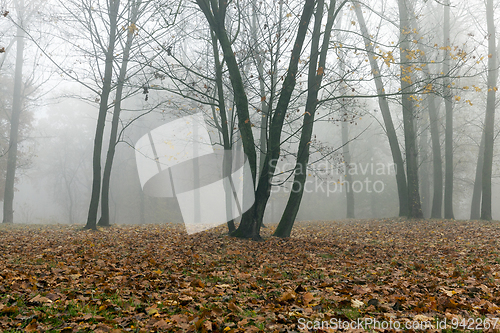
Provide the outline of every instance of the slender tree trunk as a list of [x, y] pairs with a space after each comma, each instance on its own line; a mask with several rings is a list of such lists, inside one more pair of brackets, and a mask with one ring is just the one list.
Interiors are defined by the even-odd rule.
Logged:
[[344, 175], [345, 177], [344, 182], [346, 194], [346, 218], [355, 218], [355, 206], [354, 193], [352, 189], [352, 184], [353, 178], [349, 171], [349, 167], [351, 162], [351, 157], [349, 147], [349, 131], [348, 124], [347, 120], [341, 122], [343, 152], [344, 164]]
[[471, 211], [470, 220], [479, 220], [481, 215], [481, 206], [482, 184], [482, 178], [484, 155], [484, 148], [485, 144], [484, 131], [482, 132], [481, 139], [478, 154], [475, 177], [474, 183], [473, 192], [471, 203]]
[[118, 131], [121, 109], [121, 105], [124, 85], [126, 78], [130, 52], [135, 31], [134, 27], [137, 20], [139, 7], [141, 4], [141, 0], [137, 1], [139, 2], [134, 1], [130, 4], [131, 8], [131, 13], [130, 24], [127, 28], [127, 38], [125, 46], [123, 50], [122, 61], [116, 89], [115, 100], [111, 128], [110, 139], [106, 159], [103, 175], [102, 187], [101, 210], [101, 217], [98, 223], [99, 226], [107, 227], [110, 226], [109, 200], [110, 184], [112, 167], [118, 138]]
[[429, 136], [428, 123], [426, 118], [422, 116], [420, 123], [421, 132], [419, 137], [421, 142], [419, 144], [422, 158], [421, 159], [420, 170], [420, 174], [419, 178], [421, 182], [422, 204], [422, 208], [423, 216], [426, 218], [430, 217], [431, 213], [430, 186], [430, 181], [429, 176], [430, 176], [429, 143]]
[[140, 207], [139, 208], [139, 219], [141, 224], [144, 225], [146, 221], [145, 214], [145, 196], [143, 191], [141, 190], [139, 193], [140, 202], [139, 203]]
[[494, 135], [494, 128], [496, 100], [497, 80], [498, 75], [496, 41], [493, 0], [487, 0], [486, 9], [488, 33], [488, 76], [487, 80], [488, 86], [486, 112], [485, 118], [484, 133], [485, 141], [482, 180], [482, 192], [481, 215], [481, 219], [486, 220], [492, 220], [492, 214], [491, 203], [492, 197], [492, 186], [491, 182], [493, 157]]
[[[298, 64], [300, 55], [309, 23], [314, 7], [314, 0], [306, 0], [304, 5], [299, 27], [292, 51], [287, 73], [283, 83], [280, 96], [270, 125], [267, 152], [262, 172], [259, 177], [257, 189], [255, 192], [255, 202], [252, 208], [243, 214], [241, 222], [237, 230], [232, 235], [238, 237], [260, 239], [260, 229], [262, 224], [262, 220], [271, 189], [271, 181], [275, 171], [280, 152], [281, 138], [281, 132], [292, 93], [295, 87], [295, 78], [298, 68]], [[224, 30], [218, 30], [214, 29], [221, 44], [226, 60], [234, 91], [241, 90], [243, 86], [234, 55]], [[249, 159], [250, 164], [254, 166], [252, 175], [255, 176], [255, 152], [253, 138], [252, 141], [246, 140], [246, 136], [242, 132], [243, 146], [246, 154], [249, 149], [254, 151], [253, 160]], [[196, 0], [211, 25], [215, 27], [214, 18], [210, 10], [208, 2], [201, 0]], [[245, 119], [244, 108], [242, 112], [237, 108], [238, 121], [240, 128], [245, 124], [251, 129], [248, 121], [248, 105], [246, 105], [247, 114]], [[227, 60], [233, 57], [233, 65]], [[222, 11], [218, 10], [219, 16]]]
[[[444, 210], [444, 219], [454, 219], [453, 208], [453, 129], [453, 109], [451, 87], [451, 81], [449, 77], [450, 65], [450, 58], [449, 51], [445, 49], [445, 55], [443, 65], [443, 72], [447, 75], [444, 81], [445, 115], [445, 121], [446, 125], [445, 134], [445, 175]], [[445, 0], [444, 7], [444, 42], [445, 46], [451, 46], [450, 35], [450, 0]]]
[[398, 0], [398, 4], [400, 17], [400, 39], [401, 83], [403, 118], [405, 139], [406, 163], [409, 209], [408, 216], [411, 218], [423, 218], [419, 191], [418, 170], [418, 153], [416, 145], [416, 138], [414, 120], [415, 122], [414, 108], [413, 103], [410, 97], [413, 93], [412, 82], [412, 76], [410, 72], [406, 70], [411, 65], [408, 61], [406, 56], [410, 49], [410, 44], [408, 37], [405, 31], [410, 29], [408, 14], [412, 12], [406, 0]]
[[[346, 200], [346, 218], [355, 218], [355, 207], [354, 192], [352, 186], [353, 177], [349, 171], [351, 161], [349, 137], [349, 123], [347, 119], [348, 112], [347, 111], [346, 104], [342, 99], [340, 113], [346, 119], [342, 119], [341, 126], [342, 149], [344, 164], [344, 176], [343, 185], [345, 190]], [[338, 51], [339, 53], [339, 64], [340, 74], [343, 79], [346, 74], [345, 65], [345, 58], [346, 60], [345, 51], [344, 53], [341, 47]], [[337, 21], [337, 31], [341, 31], [340, 25], [341, 21], [341, 17]], [[341, 94], [346, 94], [346, 85], [341, 86]], [[341, 40], [340, 33], [337, 33], [336, 40]]]
[[102, 90], [100, 98], [99, 112], [97, 121], [93, 152], [93, 176], [91, 198], [87, 220], [85, 229], [97, 229], [96, 225], [99, 205], [101, 180], [101, 156], [105, 121], [108, 108], [108, 101], [111, 90], [111, 84], [113, 72], [114, 48], [115, 48], [117, 28], [117, 19], [120, 0], [110, 0], [109, 11], [110, 24], [109, 29], [109, 43], [106, 52], [105, 66]]
[[[230, 125], [227, 118], [226, 111], [225, 100], [222, 76], [222, 64], [219, 57], [219, 51], [217, 38], [212, 28], [210, 32], [211, 36], [215, 63], [217, 93], [218, 95], [217, 100], [218, 102], [219, 112], [221, 119], [220, 129], [222, 134], [224, 150], [228, 151], [232, 149], [232, 144], [229, 133], [229, 127]], [[223, 178], [229, 177], [231, 173], [231, 161], [225, 153], [223, 164]], [[233, 218], [227, 222], [229, 233], [233, 233], [236, 229]], [[233, 192], [229, 193], [226, 193], [226, 202], [229, 203]]]
[[290, 196], [278, 226], [273, 236], [284, 237], [289, 237], [295, 221], [298, 212], [305, 187], [305, 183], [307, 176], [307, 168], [309, 157], [309, 150], [313, 129], [315, 113], [318, 101], [318, 94], [321, 84], [324, 72], [332, 28], [334, 21], [342, 6], [335, 8], [335, 1], [331, 0], [329, 6], [328, 15], [321, 48], [319, 43], [323, 14], [324, 0], [318, 0], [315, 18], [315, 23], [312, 37], [310, 57], [308, 77], [308, 93], [301, 135], [298, 150], [296, 164], [294, 171], [294, 179]]
[[[440, 138], [439, 125], [438, 108], [436, 104], [435, 91], [430, 91], [427, 95], [428, 110], [429, 114], [430, 128], [432, 147], [433, 173], [433, 189], [432, 208], [430, 214], [431, 218], [436, 218], [440, 219], [442, 216], [443, 190], [443, 177], [442, 162]], [[429, 81], [432, 78], [428, 66], [422, 66], [422, 69]], [[415, 16], [411, 14], [410, 18], [412, 23], [417, 30], [419, 30], [417, 21]], [[425, 54], [421, 54], [423, 64], [429, 63]]]
[[439, 128], [439, 122], [438, 111], [436, 105], [436, 99], [433, 93], [428, 94], [428, 108], [430, 123], [430, 127], [432, 147], [433, 169], [433, 196], [432, 203], [431, 218], [441, 219], [442, 215], [443, 189], [442, 161]]
[[25, 41], [24, 40], [23, 20], [24, 10], [24, 0], [20, 0], [17, 6], [18, 23], [16, 41], [17, 46], [16, 55], [15, 71], [13, 95], [12, 110], [10, 122], [10, 126], [9, 147], [7, 159], [7, 167], [4, 194], [3, 217], [3, 223], [13, 223], [13, 218], [14, 212], [13, 208], [15, 176], [17, 165], [18, 142], [20, 117], [22, 110], [24, 97], [22, 92], [23, 76], [24, 50]]
[[366, 49], [374, 78], [377, 92], [379, 105], [382, 115], [394, 163], [396, 167], [396, 179], [398, 191], [399, 207], [399, 216], [408, 216], [409, 209], [408, 202], [408, 192], [404, 161], [401, 152], [395, 128], [393, 122], [387, 98], [386, 99], [385, 90], [379, 66], [377, 62], [372, 55], [375, 54], [374, 48], [371, 42], [362, 11], [357, 2], [355, 5], [355, 10]]

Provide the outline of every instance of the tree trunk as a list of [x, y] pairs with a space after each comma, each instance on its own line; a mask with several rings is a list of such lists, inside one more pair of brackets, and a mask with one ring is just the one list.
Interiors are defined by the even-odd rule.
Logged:
[[423, 215], [426, 218], [430, 217], [431, 213], [430, 188], [430, 181], [429, 177], [430, 175], [429, 142], [429, 136], [428, 123], [426, 118], [422, 116], [420, 123], [421, 132], [419, 137], [420, 139], [420, 145], [419, 143], [422, 158], [421, 159], [420, 170], [420, 174], [419, 178], [421, 182], [422, 205], [422, 209]]
[[379, 66], [377, 62], [371, 55], [376, 53], [371, 42], [362, 11], [358, 4], [355, 4], [355, 10], [366, 49], [374, 78], [375, 83], [378, 96], [378, 102], [382, 115], [392, 155], [393, 161], [396, 167], [396, 179], [398, 192], [399, 206], [399, 216], [408, 216], [409, 209], [408, 206], [408, 191], [405, 171], [405, 167], [400, 148], [397, 136], [390, 111], [389, 105], [385, 94], [385, 90]]
[[491, 202], [492, 198], [492, 185], [491, 183], [494, 139], [494, 128], [496, 100], [497, 80], [498, 75], [496, 42], [493, 0], [487, 0], [486, 9], [488, 33], [488, 76], [487, 80], [488, 86], [486, 112], [485, 118], [484, 133], [485, 140], [483, 169], [482, 178], [482, 192], [481, 215], [481, 219], [486, 220], [492, 220]]
[[[451, 81], [449, 77], [450, 65], [450, 58], [449, 51], [445, 49], [445, 55], [443, 65], [443, 72], [446, 76], [444, 82], [445, 116], [446, 129], [445, 130], [445, 179], [444, 202], [444, 219], [454, 219], [453, 208], [453, 129], [453, 111], [451, 87]], [[451, 46], [450, 35], [450, 1], [446, 0], [444, 6], [444, 42], [445, 46]]]
[[106, 52], [105, 66], [102, 90], [100, 97], [99, 113], [97, 121], [93, 152], [93, 178], [90, 205], [85, 229], [97, 229], [96, 225], [99, 205], [101, 180], [101, 157], [103, 138], [105, 123], [108, 107], [108, 101], [111, 90], [111, 84], [113, 72], [114, 48], [115, 48], [117, 28], [117, 19], [120, 0], [110, 0], [109, 13], [110, 22], [109, 31], [109, 43]]
[[15, 71], [13, 95], [12, 110], [10, 122], [10, 126], [9, 147], [7, 159], [7, 167], [4, 194], [3, 217], [3, 223], [13, 223], [13, 208], [15, 176], [17, 165], [18, 142], [20, 115], [22, 111], [24, 98], [22, 90], [23, 78], [24, 48], [25, 43], [24, 38], [25, 34], [23, 28], [24, 0], [20, 0], [19, 4], [16, 6], [18, 18], [18, 23], [16, 41], [17, 46], [16, 55]]
[[400, 17], [400, 39], [401, 83], [402, 102], [406, 157], [406, 163], [409, 209], [408, 216], [411, 218], [423, 218], [419, 191], [418, 170], [418, 153], [416, 145], [415, 125], [414, 124], [415, 117], [413, 107], [413, 103], [410, 97], [413, 93], [411, 73], [404, 71], [411, 65], [407, 60], [406, 55], [410, 50], [410, 43], [407, 35], [404, 31], [410, 29], [408, 15], [412, 12], [406, 0], [398, 0], [398, 4]]
[[480, 220], [481, 208], [482, 182], [482, 178], [484, 155], [484, 144], [485, 146], [484, 130], [481, 137], [477, 161], [475, 178], [474, 182], [473, 193], [471, 203], [471, 211], [470, 220]]
[[341, 124], [342, 128], [342, 143], [343, 147], [344, 169], [344, 174], [345, 178], [344, 180], [346, 195], [346, 218], [355, 218], [355, 206], [354, 193], [352, 189], [352, 176], [349, 171], [349, 166], [351, 162], [351, 157], [349, 149], [349, 125], [347, 120], [343, 120]]
[[436, 99], [433, 93], [428, 94], [428, 108], [430, 123], [430, 127], [432, 147], [433, 169], [433, 194], [431, 214], [431, 218], [441, 219], [442, 215], [443, 189], [442, 161], [439, 128], [439, 122], [438, 111], [436, 105]]
[[294, 179], [290, 196], [281, 219], [277, 228], [274, 233], [274, 236], [281, 237], [289, 237], [294, 224], [303, 194], [307, 175], [307, 167], [309, 159], [309, 151], [318, 99], [317, 99], [324, 72], [332, 28], [336, 16], [342, 7], [335, 8], [335, 1], [331, 0], [329, 5], [328, 16], [324, 33], [321, 50], [319, 41], [321, 32], [321, 25], [323, 14], [324, 0], [318, 0], [315, 18], [315, 23], [312, 37], [308, 77], [308, 93], [301, 135], [298, 150], [296, 164], [294, 171]]
[[[346, 202], [346, 218], [355, 218], [355, 206], [354, 193], [352, 189], [352, 185], [353, 177], [349, 171], [349, 167], [351, 162], [351, 157], [349, 147], [350, 146], [349, 139], [349, 123], [347, 118], [348, 112], [343, 99], [342, 98], [340, 113], [343, 118], [341, 122], [341, 128], [342, 150], [344, 166], [344, 176], [343, 185], [345, 190]], [[341, 47], [338, 50], [339, 59], [338, 63], [341, 78], [344, 78], [346, 74], [345, 63], [346, 56]], [[341, 36], [339, 32], [341, 29], [341, 16], [337, 21], [337, 32], [336, 36], [337, 40], [341, 40]], [[344, 95], [347, 90], [347, 86], [342, 83], [340, 95]]]
[[255, 194], [255, 202], [253, 207], [243, 214], [241, 222], [238, 228], [232, 235], [238, 237], [260, 239], [260, 230], [264, 213], [271, 189], [271, 183], [280, 153], [282, 127], [288, 107], [296, 82], [295, 78], [298, 70], [298, 63], [314, 7], [314, 0], [306, 0], [303, 9], [296, 38], [292, 51], [287, 73], [283, 83], [279, 99], [273, 116], [270, 124], [268, 145], [266, 157]]
[[[216, 86], [217, 99], [221, 121], [220, 125], [220, 129], [223, 139], [223, 146], [225, 151], [232, 150], [232, 142], [229, 133], [229, 128], [232, 129], [232, 125], [228, 121], [226, 113], [225, 99], [223, 87], [222, 72], [223, 66], [220, 60], [217, 38], [213, 29], [210, 29], [214, 57], [216, 76], [215, 80], [217, 88]], [[231, 172], [231, 160], [227, 158], [227, 154], [225, 154], [223, 164], [223, 178], [229, 177]], [[236, 228], [233, 219], [229, 219], [227, 223], [229, 233], [235, 232]], [[226, 202], [229, 203], [233, 192], [226, 194]], [[216, 115], [214, 113], [214, 119], [216, 119]], [[231, 207], [229, 204], [227, 208]]]
[[127, 74], [127, 70], [129, 59], [130, 51], [135, 31], [133, 27], [134, 27], [137, 20], [138, 12], [141, 0], [137, 2], [135, 1], [128, 5], [132, 7], [131, 12], [130, 25], [127, 29], [127, 38], [122, 57], [122, 61], [116, 89], [115, 100], [111, 128], [110, 139], [106, 159], [103, 175], [102, 187], [101, 210], [101, 217], [98, 223], [99, 226], [107, 227], [110, 226], [109, 201], [110, 181], [112, 168], [118, 137], [118, 131], [121, 109], [121, 105], [123, 93], [123, 89]]
[[[432, 147], [433, 173], [433, 194], [431, 214], [430, 213], [431, 218], [436, 218], [440, 219], [442, 216], [443, 190], [443, 178], [442, 161], [440, 140], [439, 125], [438, 108], [436, 104], [435, 91], [430, 91], [427, 95], [428, 110], [429, 114], [430, 128]], [[422, 66], [422, 69], [425, 74], [427, 79], [431, 81], [431, 75], [428, 66]], [[415, 29], [419, 30], [417, 21], [415, 16], [410, 16], [410, 17]], [[425, 54], [421, 54], [424, 65], [429, 63]]]

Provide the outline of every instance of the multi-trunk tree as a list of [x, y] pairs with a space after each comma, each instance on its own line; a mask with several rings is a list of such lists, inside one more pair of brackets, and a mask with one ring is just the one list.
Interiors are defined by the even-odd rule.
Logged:
[[[298, 149], [291, 192], [284, 212], [274, 235], [280, 237], [289, 237], [295, 221], [305, 187], [306, 178], [308, 173], [307, 169], [310, 153], [310, 147], [313, 130], [315, 115], [318, 105], [318, 95], [321, 88], [322, 79], [326, 69], [326, 60], [329, 48], [331, 32], [335, 19], [342, 8], [346, 1], [341, 3], [336, 6], [336, 2], [332, 0], [328, 6], [328, 13], [324, 33], [321, 32], [322, 20], [323, 22], [324, 1], [319, 0], [317, 4], [311, 41], [311, 46], [307, 81], [308, 85], [307, 96], [302, 128]], [[323, 39], [320, 44], [320, 36], [323, 35]]]

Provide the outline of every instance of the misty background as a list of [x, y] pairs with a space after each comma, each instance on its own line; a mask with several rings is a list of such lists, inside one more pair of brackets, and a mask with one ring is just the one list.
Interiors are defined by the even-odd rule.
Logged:
[[[112, 1], [15, 1], [1, 1], [0, 35], [1, 59], [0, 75], [1, 145], [3, 153], [0, 160], [1, 175], [5, 179], [16, 64], [20, 22], [24, 33], [23, 98], [14, 195], [14, 222], [30, 224], [41, 223], [85, 224], [91, 195], [93, 146], [100, 107], [105, 58], [100, 52], [96, 40], [101, 32], [104, 41], [109, 23], [105, 10]], [[396, 1], [366, 1], [363, 10], [368, 27], [377, 46], [378, 56], [367, 55], [356, 15], [350, 2], [342, 8], [332, 34], [326, 69], [330, 70], [321, 95], [325, 99], [317, 108], [304, 194], [296, 220], [337, 220], [346, 218], [346, 191], [354, 192], [354, 218], [391, 218], [399, 214], [398, 193], [393, 160], [368, 58], [377, 57], [382, 69], [395, 129], [404, 155], [404, 129], [398, 85], [400, 28], [395, 23], [399, 15]], [[136, 2], [120, 1], [123, 9], [117, 31], [135, 36], [122, 103], [109, 195], [110, 223], [117, 224], [183, 222], [176, 198], [153, 198], [143, 194], [136, 166], [134, 143], [152, 129], [179, 117], [203, 111], [215, 145], [220, 137], [213, 119], [215, 107], [206, 102], [215, 90], [214, 83], [194, 78], [182, 65], [203, 72], [208, 78], [214, 75], [208, 25], [193, 2], [171, 2], [143, 1], [144, 15], [132, 24], [125, 16]], [[483, 132], [488, 90], [488, 40], [499, 36], [487, 36], [485, 1], [451, 3], [451, 48], [455, 57], [448, 75], [441, 73], [443, 58], [443, 5], [434, 1], [409, 0], [419, 25], [414, 44], [421, 43], [433, 49], [426, 53], [428, 66], [437, 76], [449, 76], [453, 91], [453, 210], [455, 219], [469, 219], [481, 137]], [[292, 117], [285, 122], [282, 152], [264, 218], [264, 223], [278, 223], [289, 197], [300, 134], [299, 120], [305, 113], [308, 55], [305, 50], [299, 68], [304, 74], [287, 111]], [[290, 46], [296, 33], [301, 6], [301, 2], [268, 2], [243, 1], [228, 14], [227, 31], [237, 30], [238, 12], [243, 13], [240, 28], [250, 41], [256, 26], [278, 29], [277, 22], [283, 23], [280, 75], [286, 72]], [[432, 204], [433, 166], [429, 115], [426, 104], [429, 93], [422, 88], [416, 95], [414, 112], [420, 196], [424, 217], [430, 217]], [[257, 55], [248, 50], [255, 44], [238, 42], [234, 44], [242, 72], [248, 74], [248, 90], [256, 89], [250, 120], [255, 138], [259, 138], [261, 114], [259, 92], [257, 61], [260, 55], [272, 63], [271, 51]], [[439, 122], [438, 128], [444, 172], [445, 142], [445, 100], [442, 86], [434, 91]], [[492, 195], [492, 219], [500, 218], [499, 195], [498, 144], [493, 149]], [[115, 91], [111, 91], [103, 139], [102, 164], [103, 168], [110, 136]], [[104, 20], [85, 31], [90, 10]], [[228, 114], [234, 116], [234, 93], [228, 92], [226, 98]], [[126, 43], [123, 38], [117, 42], [116, 59], [122, 57]], [[259, 38], [272, 41], [271, 33], [259, 31]], [[330, 96], [344, 94], [350, 98], [329, 100]], [[233, 142], [238, 143], [238, 129], [235, 121]], [[230, 89], [229, 74], [224, 73], [224, 85]], [[113, 82], [118, 82], [118, 67], [113, 70]], [[351, 177], [351, 189], [345, 185], [347, 172]], [[498, 136], [499, 126], [495, 121], [494, 138]], [[348, 142], [342, 136], [343, 128], [347, 128]], [[305, 48], [313, 34], [311, 25]], [[350, 164], [345, 162], [346, 145]], [[442, 84], [439, 77], [434, 85]], [[272, 17], [265, 21], [266, 13]]]

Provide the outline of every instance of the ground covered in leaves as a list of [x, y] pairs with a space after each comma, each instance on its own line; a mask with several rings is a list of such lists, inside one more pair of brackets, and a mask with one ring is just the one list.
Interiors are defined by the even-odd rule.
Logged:
[[390, 331], [397, 322], [402, 330], [406, 328], [443, 331], [445, 322], [447, 331], [500, 331], [500, 272], [499, 240], [500, 226], [499, 222], [458, 221], [357, 220], [347, 221], [298, 223], [290, 240], [270, 237], [273, 227], [263, 229], [264, 241], [258, 242], [227, 237], [223, 228], [188, 236], [182, 227], [170, 225], [120, 226], [94, 232], [81, 230], [76, 226], [0, 226], [0, 331], [5, 332], [243, 332], [335, 331], [339, 328], [345, 331]]

